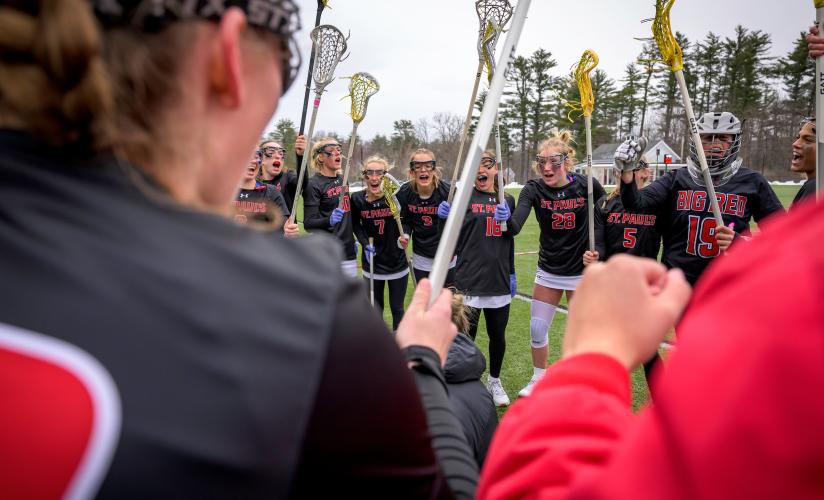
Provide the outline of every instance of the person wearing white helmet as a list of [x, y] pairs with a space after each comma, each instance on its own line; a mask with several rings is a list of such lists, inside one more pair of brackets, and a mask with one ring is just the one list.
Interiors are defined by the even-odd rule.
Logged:
[[711, 261], [730, 246], [735, 236], [747, 232], [752, 218], [757, 222], [776, 212], [783, 212], [783, 207], [767, 181], [761, 174], [742, 166], [742, 160], [739, 156], [743, 133], [741, 121], [730, 112], [711, 112], [703, 115], [696, 121], [702, 144], [725, 226], [717, 228], [698, 160], [697, 144], [691, 143], [686, 167], [668, 173], [643, 189], [639, 189], [634, 181], [636, 165], [641, 153], [639, 144], [632, 140], [625, 141], [615, 152], [616, 166], [622, 170], [621, 201], [627, 210], [659, 213], [662, 218], [663, 255], [661, 260], [668, 268], [681, 268], [690, 284], [694, 285]]

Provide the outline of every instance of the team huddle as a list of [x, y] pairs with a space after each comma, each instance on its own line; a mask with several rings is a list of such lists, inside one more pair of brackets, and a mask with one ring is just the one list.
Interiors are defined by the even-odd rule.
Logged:
[[[510, 303], [516, 292], [514, 239], [533, 212], [540, 229], [538, 259], [530, 310], [530, 329], [533, 376], [518, 396], [527, 397], [547, 367], [549, 330], [564, 293], [571, 300], [586, 265], [622, 253], [658, 259], [669, 268], [680, 268], [693, 286], [711, 261], [729, 248], [737, 238], [749, 238], [749, 225], [784, 209], [764, 176], [743, 166], [738, 154], [742, 138], [742, 123], [727, 112], [704, 114], [698, 121], [702, 147], [708, 162], [723, 226], [715, 223], [694, 143], [686, 167], [672, 171], [648, 184], [651, 174], [643, 149], [643, 139], [628, 138], [615, 152], [615, 188], [609, 195], [595, 179], [593, 193], [596, 206], [594, 248], [588, 248], [587, 178], [572, 171], [576, 155], [569, 131], [556, 131], [539, 145], [533, 168], [535, 177], [525, 184], [516, 202], [508, 193], [499, 204], [498, 171], [501, 167], [494, 151], [483, 152], [453, 259], [450, 263], [445, 284], [463, 295], [468, 321], [467, 335], [474, 339], [483, 312], [489, 339], [489, 375], [487, 386], [497, 407], [511, 403], [499, 379], [505, 352]], [[407, 182], [388, 196], [381, 187], [390, 167], [387, 160], [376, 155], [364, 161], [361, 171], [364, 189], [351, 195], [340, 174], [342, 148], [333, 137], [320, 139], [312, 147], [310, 162], [317, 172], [305, 182], [305, 229], [325, 231], [341, 239], [344, 272], [352, 277], [357, 277], [356, 240], [362, 248], [360, 267], [378, 311], [384, 310], [384, 289], [388, 291], [393, 330], [401, 321], [410, 269], [416, 282], [428, 276], [450, 209], [450, 185], [444, 179], [434, 152], [418, 148], [410, 155]], [[262, 142], [258, 151], [259, 183], [254, 189], [271, 196], [272, 203], [291, 194], [283, 178], [296, 179], [294, 172], [281, 173], [284, 148], [278, 142]], [[306, 143], [301, 135], [296, 148], [299, 165]], [[250, 191], [244, 186], [236, 203], [243, 204]], [[801, 135], [816, 124], [810, 119], [802, 124]], [[398, 204], [400, 213], [393, 214], [388, 198]], [[285, 230], [291, 237], [298, 233], [296, 225]], [[644, 366], [651, 371], [655, 358]], [[411, 241], [411, 262], [407, 253]], [[278, 189], [265, 189], [268, 183]]]

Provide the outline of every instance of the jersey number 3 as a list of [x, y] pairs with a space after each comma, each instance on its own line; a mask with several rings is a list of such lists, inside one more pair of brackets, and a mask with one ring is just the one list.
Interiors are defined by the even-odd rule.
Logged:
[[689, 231], [686, 252], [691, 255], [696, 255], [705, 258], [709, 258], [717, 256], [719, 252], [719, 247], [715, 236], [716, 222], [714, 218], [702, 218], [698, 216], [692, 215], [689, 218]]

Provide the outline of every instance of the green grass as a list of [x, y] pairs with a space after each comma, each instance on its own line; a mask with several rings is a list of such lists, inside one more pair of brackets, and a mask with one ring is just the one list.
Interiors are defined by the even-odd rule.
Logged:
[[[533, 372], [531, 359], [529, 325], [530, 317], [530, 307], [528, 302], [514, 298], [510, 310], [510, 317], [507, 329], [507, 349], [503, 365], [501, 377], [504, 387], [513, 403], [517, 396], [517, 392], [527, 383]], [[518, 287], [519, 294], [531, 295], [538, 256], [534, 253], [515, 257]], [[533, 214], [515, 239], [515, 253], [530, 252], [538, 252], [539, 227]], [[566, 314], [557, 313], [550, 330], [550, 363], [557, 361], [560, 356], [560, 349], [566, 322]], [[641, 368], [632, 373], [633, 409], [638, 410], [648, 401], [647, 385]], [[787, 209], [800, 186], [773, 186], [783, 206]], [[476, 341], [483, 353], [488, 355], [488, 338], [486, 334], [485, 323], [482, 316]], [[388, 310], [388, 297], [383, 317], [391, 328], [391, 316]], [[408, 305], [413, 291], [410, 281], [407, 291], [406, 304]], [[520, 189], [506, 190], [517, 199]], [[503, 415], [507, 409], [499, 409], [499, 415]], [[560, 305], [566, 307], [565, 298]], [[298, 219], [303, 218], [300, 209]]]

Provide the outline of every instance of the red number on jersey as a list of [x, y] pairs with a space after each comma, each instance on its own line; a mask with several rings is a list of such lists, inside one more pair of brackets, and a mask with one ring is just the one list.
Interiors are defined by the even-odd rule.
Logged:
[[564, 213], [552, 213], [552, 229], [558, 230], [565, 229], [575, 229], [575, 212], [566, 212]]
[[346, 211], [347, 213], [350, 209], [350, 200], [348, 195], [344, 195], [342, 199], [342, 207], [341, 205], [342, 210]]
[[384, 234], [385, 220], [383, 219], [376, 219], [375, 218], [374, 223], [378, 228], [378, 235], [382, 235]]
[[500, 224], [492, 217], [486, 217], [486, 237], [497, 236], [501, 236], [502, 232]]
[[686, 253], [692, 255], [696, 255], [705, 258], [711, 258], [719, 255], [719, 247], [715, 236], [716, 224], [715, 219], [711, 217], [702, 219], [698, 216], [692, 215], [689, 218], [689, 229]]
[[624, 234], [623, 247], [631, 249], [635, 247], [637, 240], [636, 234], [637, 232], [637, 228], [624, 228]]
[[425, 215], [421, 217], [423, 225], [426, 226], [432, 226], [433, 224], [432, 217], [427, 215]]

